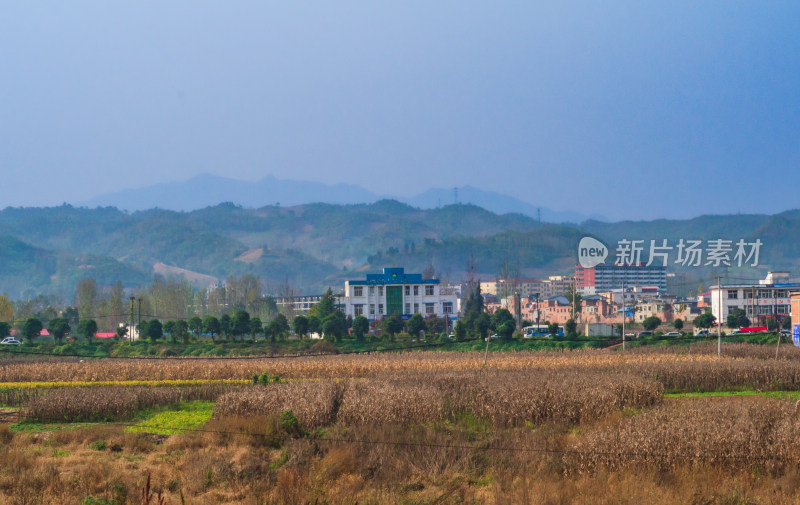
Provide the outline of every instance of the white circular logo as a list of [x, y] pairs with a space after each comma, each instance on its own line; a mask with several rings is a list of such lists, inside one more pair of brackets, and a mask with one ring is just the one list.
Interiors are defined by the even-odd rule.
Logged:
[[585, 268], [592, 268], [605, 262], [605, 260], [608, 256], [608, 249], [603, 243], [592, 237], [583, 237], [579, 244], [578, 259], [581, 266]]

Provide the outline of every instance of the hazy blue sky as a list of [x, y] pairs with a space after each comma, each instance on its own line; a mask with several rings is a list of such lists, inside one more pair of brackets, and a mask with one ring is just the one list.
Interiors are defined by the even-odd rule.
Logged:
[[72, 2], [2, 2], [0, 16], [0, 205], [47, 205], [81, 201], [101, 193], [188, 178], [202, 171], [252, 181], [271, 173], [279, 178], [354, 183], [376, 192], [408, 196], [430, 188], [468, 184], [513, 195], [538, 205], [625, 218], [679, 217], [728, 212], [776, 212], [800, 205], [800, 2], [530, 2], [467, 1], [405, 2], [193, 2]]

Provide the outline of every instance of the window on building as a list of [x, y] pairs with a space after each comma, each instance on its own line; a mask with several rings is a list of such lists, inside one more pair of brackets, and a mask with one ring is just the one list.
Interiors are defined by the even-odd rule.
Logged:
[[384, 289], [383, 286], [379, 286], [378, 289], [378, 297], [383, 296]]
[[375, 314], [375, 304], [370, 304], [370, 315], [374, 316]]
[[419, 294], [419, 286], [415, 285], [414, 287], [413, 285], [413, 294], [414, 296], [418, 296]]
[[409, 303], [405, 303], [405, 314], [410, 314], [411, 306], [411, 304]]
[[727, 294], [728, 299], [738, 299], [738, 290], [729, 290], [728, 289]]
[[771, 298], [771, 291], [769, 290], [759, 290], [758, 293], [758, 298]]
[[425, 288], [425, 295], [428, 296], [433, 296], [434, 292], [434, 286], [432, 285], [426, 285]]
[[378, 304], [378, 315], [383, 315], [384, 313], [384, 305], [382, 304]]
[[785, 290], [777, 290], [775, 296], [779, 298], [786, 298], [787, 296], [787, 291]]
[[353, 308], [354, 308], [353, 312], [356, 317], [364, 315], [363, 314], [363, 304], [354, 304]]
[[405, 296], [410, 296], [410, 286], [406, 285], [405, 288]]
[[788, 305], [778, 305], [776, 308], [777, 313], [780, 314], [789, 314], [790, 312], [790, 306]]
[[374, 294], [374, 286], [369, 286], [369, 288], [368, 292], [370, 296], [373, 296]]
[[453, 303], [451, 302], [443, 302], [442, 306], [442, 310], [444, 314], [452, 314], [453, 312]]
[[413, 306], [413, 312], [414, 314], [419, 313], [419, 305], [418, 303], [414, 303]]
[[425, 314], [428, 315], [433, 314], [435, 313], [434, 308], [435, 304], [433, 303], [425, 303]]
[[358, 297], [364, 296], [363, 295], [363, 287], [361, 286], [355, 286], [353, 289], [353, 296]]

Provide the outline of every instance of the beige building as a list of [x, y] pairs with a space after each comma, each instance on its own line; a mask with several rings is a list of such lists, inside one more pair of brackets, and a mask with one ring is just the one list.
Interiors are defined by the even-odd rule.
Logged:
[[519, 278], [517, 279], [498, 279], [490, 281], [482, 282], [480, 284], [482, 294], [491, 294], [501, 299], [518, 293], [524, 297], [541, 291], [542, 287], [542, 281], [538, 279], [528, 278]]
[[549, 276], [546, 280], [542, 281], [542, 285], [540, 295], [542, 299], [547, 299], [558, 296], [562, 296], [566, 293], [572, 290], [574, 282], [574, 276]]
[[674, 318], [672, 305], [659, 300], [645, 300], [636, 304], [635, 313], [635, 320], [637, 323], [641, 323], [646, 319], [653, 316], [657, 317], [664, 323], [672, 322]]

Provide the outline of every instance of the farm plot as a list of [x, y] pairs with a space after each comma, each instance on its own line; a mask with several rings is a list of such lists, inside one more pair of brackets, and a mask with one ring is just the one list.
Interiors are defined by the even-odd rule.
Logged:
[[[740, 345], [720, 359], [705, 347], [641, 349], [633, 352], [591, 351], [491, 354], [484, 370], [482, 354], [425, 352], [376, 356], [350, 356], [283, 360], [157, 361], [137, 360], [4, 364], [0, 370], [9, 402], [16, 397], [24, 423], [0, 429], [0, 504], [21, 492], [37, 497], [32, 503], [77, 503], [103, 493], [107, 502], [134, 503], [149, 472], [170, 503], [345, 503], [474, 502], [489, 503], [591, 501], [630, 496], [629, 503], [688, 502], [791, 502], [791, 492], [774, 494], [775, 484], [791, 477], [800, 460], [800, 419], [791, 400], [800, 392], [800, 361], [793, 349], [777, 360], [756, 346]], [[736, 391], [774, 391], [773, 397], [665, 398], [665, 392]], [[13, 431], [54, 419], [76, 429]], [[25, 388], [19, 382], [27, 380], [41, 385]], [[84, 421], [112, 421], [89, 426]], [[291, 380], [273, 382], [275, 375]]]

